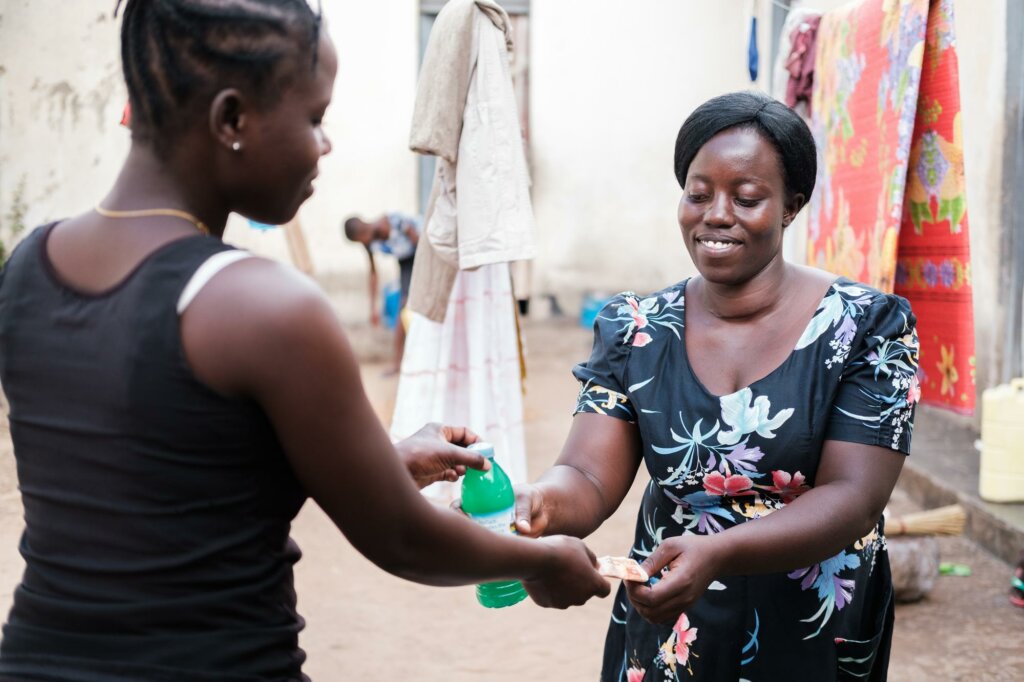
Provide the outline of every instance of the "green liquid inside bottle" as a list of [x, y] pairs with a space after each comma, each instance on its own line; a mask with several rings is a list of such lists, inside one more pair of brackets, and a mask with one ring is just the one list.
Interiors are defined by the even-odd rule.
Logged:
[[[487, 443], [479, 442], [468, 447], [490, 459], [491, 469], [485, 473], [468, 468], [463, 479], [461, 489], [461, 502], [463, 511], [479, 524], [492, 531], [512, 535], [516, 534], [514, 526], [514, 511], [515, 497], [511, 481], [495, 460], [493, 446]], [[500, 608], [514, 605], [526, 598], [527, 594], [520, 581], [511, 580], [479, 584], [476, 589], [478, 603], [488, 608]]]

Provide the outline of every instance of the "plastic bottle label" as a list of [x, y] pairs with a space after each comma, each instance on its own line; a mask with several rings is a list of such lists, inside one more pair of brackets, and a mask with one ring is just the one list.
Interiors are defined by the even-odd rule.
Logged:
[[471, 518], [482, 527], [497, 533], [513, 535], [517, 534], [514, 524], [514, 506], [511, 506], [506, 509], [501, 511], [489, 514], [471, 515]]

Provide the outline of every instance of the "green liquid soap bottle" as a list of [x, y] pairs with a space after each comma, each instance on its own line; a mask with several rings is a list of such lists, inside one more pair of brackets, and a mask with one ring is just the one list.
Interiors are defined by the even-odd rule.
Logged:
[[[485, 472], [467, 468], [461, 487], [461, 502], [463, 511], [482, 527], [500, 533], [515, 535], [514, 516], [515, 497], [511, 480], [494, 459], [494, 448], [490, 443], [480, 442], [469, 445], [469, 449], [490, 459], [491, 469]], [[514, 605], [526, 598], [527, 594], [521, 583], [515, 580], [479, 584], [476, 588], [477, 598], [480, 604], [488, 608], [500, 608]]]

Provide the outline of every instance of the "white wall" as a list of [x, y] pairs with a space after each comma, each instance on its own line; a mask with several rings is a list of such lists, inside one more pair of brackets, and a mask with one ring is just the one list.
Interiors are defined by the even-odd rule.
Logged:
[[[129, 132], [118, 124], [126, 96], [119, 61], [119, 20], [112, 19], [112, 0], [4, 0], [0, 5], [0, 222], [0, 233], [6, 239], [11, 209], [19, 198], [28, 208], [23, 222], [29, 226], [88, 210], [110, 187], [129, 147]], [[338, 310], [349, 320], [365, 319], [365, 257], [363, 249], [345, 241], [339, 224], [351, 212], [374, 216], [388, 210], [416, 211], [416, 160], [407, 143], [417, 73], [419, 33], [417, 0], [387, 0], [383, 2], [323, 0], [328, 29], [339, 52], [339, 72], [332, 105], [325, 119], [325, 129], [334, 144], [334, 152], [322, 161], [316, 195], [301, 209], [300, 217], [316, 270], [331, 285], [349, 293]], [[229, 224], [225, 240], [271, 256], [287, 260], [287, 247], [281, 232], [257, 232], [236, 216]], [[24, 194], [16, 196], [24, 181]]]
[[[693, 272], [675, 220], [680, 191], [673, 174], [674, 137], [686, 116], [704, 100], [725, 92], [752, 87], [745, 67], [749, 20], [749, 0], [728, 0], [721, 2], [680, 2], [676, 0], [535, 0], [531, 10], [531, 123], [534, 203], [539, 231], [540, 254], [535, 267], [536, 288], [561, 293], [592, 289], [611, 293], [620, 289], [657, 290]], [[769, 53], [763, 34], [760, 44], [764, 73]]]
[[[102, 0], [69, 3], [56, 0], [5, 0], [0, 7], [0, 218], [5, 232], [11, 228], [9, 214], [17, 199], [27, 206], [24, 222], [29, 227], [86, 210], [99, 199], [116, 174], [128, 148], [128, 133], [118, 125], [126, 98], [119, 62], [118, 23], [111, 18], [113, 3]], [[24, 192], [18, 195], [23, 182]]]
[[[672, 172], [673, 140], [681, 122], [693, 108], [711, 96], [751, 86], [745, 70], [750, 0], [533, 0], [531, 12], [531, 153], [540, 253], [534, 269], [535, 291], [559, 293], [570, 304], [582, 290], [656, 289], [691, 273], [691, 265], [679, 237], [674, 215], [679, 194]], [[111, 18], [112, 0], [4, 0], [0, 5], [0, 233], [4, 229], [22, 179], [28, 226], [88, 209], [111, 183], [128, 147], [128, 132], [117, 125], [125, 97], [119, 66], [118, 22]], [[416, 209], [417, 165], [406, 146], [415, 88], [419, 45], [417, 0], [323, 0], [324, 11], [340, 57], [334, 103], [324, 123], [335, 149], [323, 162], [317, 193], [299, 213], [319, 277], [343, 295], [340, 310], [348, 321], [365, 319], [365, 255], [343, 239], [339, 225], [348, 214]], [[977, 322], [981, 332], [998, 328], [998, 262], [1005, 69], [1005, 0], [956, 0], [963, 114]], [[258, 233], [233, 220], [226, 239], [284, 259], [288, 252], [281, 233]], [[983, 386], [997, 356], [996, 333], [979, 333], [979, 384]], [[770, 1], [760, 0], [762, 73], [768, 73]], [[826, 10], [844, 3], [836, 0], [813, 0], [812, 5]]]
[[[714, 94], [750, 86], [745, 64], [749, 1], [640, 0], [627, 5], [613, 0], [534, 0], [531, 18], [531, 111], [535, 205], [541, 237], [535, 279], [541, 290], [574, 293], [587, 289], [657, 288], [687, 274], [690, 265], [677, 233], [674, 216], [678, 193], [672, 173], [672, 149], [677, 128], [692, 108]], [[0, 126], [0, 204], [9, 205], [22, 176], [26, 177], [27, 224], [88, 209], [111, 183], [128, 147], [128, 132], [116, 125], [125, 97], [118, 60], [118, 23], [110, 17], [111, 1], [7, 0], [0, 9], [0, 97], [4, 102]], [[414, 95], [419, 45], [417, 0], [323, 0], [327, 24], [340, 55], [334, 102], [324, 122], [335, 151], [322, 162], [317, 194], [301, 209], [300, 217], [318, 276], [337, 290], [351, 292], [354, 320], [363, 317], [365, 255], [343, 239], [338, 225], [348, 214], [416, 209], [417, 165], [406, 145]], [[287, 248], [280, 232], [254, 232], [240, 220], [231, 221], [225, 239], [260, 253], [287, 259]], [[762, 22], [761, 49], [767, 57], [767, 24]], [[59, 6], [60, 21], [51, 20]]]
[[339, 225], [347, 215], [358, 213], [372, 217], [393, 210], [415, 212], [417, 208], [417, 171], [415, 154], [408, 149], [408, 138], [414, 98], [419, 54], [418, 0], [361, 1], [357, 0], [323, 0], [326, 23], [340, 57], [333, 102], [325, 118], [325, 129], [333, 144], [333, 152], [322, 161], [316, 195], [303, 207], [301, 216], [317, 272], [332, 273], [366, 269], [364, 250], [347, 242]]
[[980, 391], [998, 381], [1002, 359], [1002, 325], [1003, 311], [999, 303], [1001, 282], [999, 247], [1005, 225], [1002, 213], [1003, 157], [1006, 132], [1005, 123], [1006, 63], [1006, 3], [1020, 0], [956, 0], [954, 9], [957, 33], [967, 192], [976, 333], [977, 383], [980, 410]]
[[[366, 281], [367, 261], [364, 248], [346, 241], [340, 225], [352, 213], [374, 218], [387, 211], [415, 212], [417, 208], [417, 177], [416, 156], [407, 147], [414, 98], [419, 55], [418, 0], [391, 0], [372, 2], [356, 0], [322, 0], [326, 28], [338, 53], [339, 66], [332, 103], [325, 116], [324, 129], [333, 145], [333, 152], [321, 161], [315, 195], [301, 208], [299, 217], [318, 279], [333, 292], [340, 316], [349, 323], [367, 320]], [[226, 241], [285, 261], [289, 256], [282, 232], [250, 230], [238, 217], [229, 224]], [[387, 262], [380, 264], [384, 276], [397, 276], [397, 267]]]

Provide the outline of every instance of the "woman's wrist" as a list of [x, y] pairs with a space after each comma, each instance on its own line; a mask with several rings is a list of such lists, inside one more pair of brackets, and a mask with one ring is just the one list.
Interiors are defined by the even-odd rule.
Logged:
[[551, 478], [542, 478], [532, 485], [540, 499], [539, 515], [546, 519], [544, 535], [563, 534], [582, 538], [594, 531], [605, 519], [603, 512], [603, 502], [593, 482], [589, 480], [575, 467], [561, 465], [553, 468], [545, 475]]
[[725, 531], [703, 537], [706, 539], [703, 550], [707, 557], [707, 564], [710, 568], [713, 579], [737, 573], [737, 568], [733, 565], [735, 555], [734, 546], [727, 532]]
[[557, 500], [558, 485], [547, 484], [542, 481], [538, 481], [530, 485], [532, 497], [531, 502], [531, 511], [533, 518], [543, 521], [540, 537], [560, 533], [557, 529], [559, 521], [556, 508], [553, 503]]
[[552, 546], [542, 538], [532, 539], [523, 538], [522, 542], [528, 542], [527, 566], [520, 579], [524, 581], [533, 581], [550, 572], [551, 567], [555, 560], [555, 555]]

